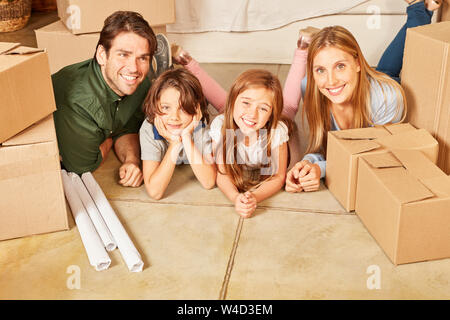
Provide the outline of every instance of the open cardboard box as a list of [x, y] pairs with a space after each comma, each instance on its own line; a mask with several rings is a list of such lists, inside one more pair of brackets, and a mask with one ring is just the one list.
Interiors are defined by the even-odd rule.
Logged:
[[336, 198], [347, 211], [351, 211], [355, 210], [355, 204], [357, 180], [358, 173], [357, 168], [358, 159], [362, 155], [384, 152], [390, 149], [396, 149], [417, 150], [421, 151], [435, 164], [438, 156], [438, 143], [425, 129], [417, 129], [407, 123], [382, 126], [328, 132], [327, 151], [326, 185]]
[[24, 47], [17, 43], [0, 43], [0, 95], [1, 99], [0, 110], [0, 143], [15, 135], [38, 121], [53, 113], [56, 109], [52, 83], [49, 68], [47, 53], [35, 48]]
[[58, 16], [69, 30], [74, 34], [82, 34], [87, 33], [100, 32], [107, 17], [116, 11], [134, 11], [139, 13], [148, 21], [151, 26], [159, 26], [169, 24], [175, 22], [175, 0], [94, 0], [57, 0]]
[[68, 229], [68, 218], [62, 183], [58, 148], [55, 129], [52, 114], [24, 131], [3, 143], [0, 147], [0, 240], [8, 239]]
[[356, 197], [356, 213], [371, 234], [394, 264], [400, 264], [444, 258], [450, 257], [450, 178], [422, 153], [415, 150], [393, 150], [388, 152], [366, 155], [362, 155], [359, 160], [358, 179]]

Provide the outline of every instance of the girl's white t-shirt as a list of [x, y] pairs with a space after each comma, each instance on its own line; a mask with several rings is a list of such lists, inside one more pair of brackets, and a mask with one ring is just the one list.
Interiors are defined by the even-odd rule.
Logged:
[[[267, 164], [268, 158], [266, 148], [267, 150], [267, 136], [264, 138], [264, 134], [260, 134], [256, 142], [248, 146], [247, 146], [242, 142], [238, 142], [237, 149], [238, 156], [248, 167], [258, 167], [263, 164]], [[289, 140], [288, 129], [286, 125], [281, 121], [279, 121], [276, 128], [272, 134], [271, 149], [273, 150]], [[211, 138], [218, 146], [221, 142], [222, 134], [222, 129], [224, 122], [224, 115], [222, 114], [216, 117], [211, 124], [209, 132]]]

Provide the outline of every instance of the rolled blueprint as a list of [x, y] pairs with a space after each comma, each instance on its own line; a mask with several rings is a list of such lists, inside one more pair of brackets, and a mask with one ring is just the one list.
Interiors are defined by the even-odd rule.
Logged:
[[110, 231], [106, 225], [99, 211], [89, 193], [81, 179], [77, 174], [71, 172], [67, 174], [71, 180], [91, 220], [107, 251], [113, 251], [117, 246]]
[[98, 271], [104, 270], [109, 268], [111, 261], [96, 230], [85, 209], [81, 200], [78, 195], [72, 182], [65, 170], [61, 170], [62, 179], [64, 188], [64, 192], [70, 207], [88, 257], [90, 264]]
[[132, 242], [127, 233], [100, 187], [90, 172], [82, 174], [81, 178], [100, 212], [108, 228], [112, 234], [115, 240], [123, 258], [128, 267], [131, 272], [141, 272], [144, 264], [139, 253]]

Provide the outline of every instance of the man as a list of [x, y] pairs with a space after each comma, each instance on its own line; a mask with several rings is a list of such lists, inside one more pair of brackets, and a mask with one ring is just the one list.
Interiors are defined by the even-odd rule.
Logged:
[[162, 35], [155, 36], [153, 30], [140, 14], [128, 11], [117, 11], [107, 18], [102, 29], [94, 58], [83, 62], [68, 66], [53, 75], [52, 78], [57, 108], [54, 118], [62, 165], [66, 170], [80, 174], [96, 170], [104, 161], [112, 147], [122, 164], [119, 170], [120, 184], [124, 186], [139, 187], [142, 183], [142, 177], [138, 131], [144, 119], [142, 104], [150, 86], [150, 81], [147, 77], [152, 59], [158, 46], [159, 56], [156, 56], [156, 75], [168, 68], [171, 62], [168, 40]]

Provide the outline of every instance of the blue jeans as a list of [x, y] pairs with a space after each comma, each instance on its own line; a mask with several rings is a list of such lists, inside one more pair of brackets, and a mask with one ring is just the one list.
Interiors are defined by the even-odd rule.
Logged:
[[383, 54], [377, 66], [376, 70], [385, 73], [395, 80], [400, 83], [399, 75], [402, 68], [404, 51], [407, 29], [423, 25], [430, 24], [433, 12], [426, 9], [424, 2], [420, 1], [407, 7], [407, 20], [404, 26], [400, 30], [394, 39], [387, 48]]

